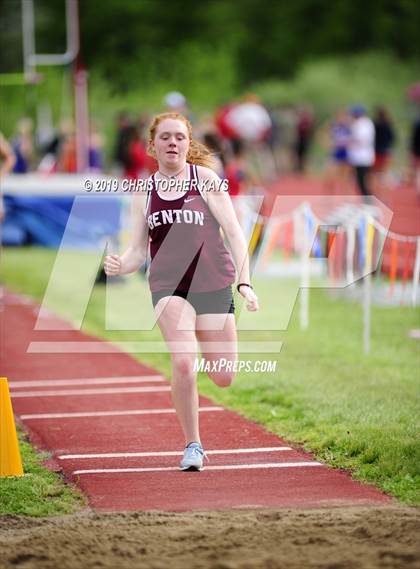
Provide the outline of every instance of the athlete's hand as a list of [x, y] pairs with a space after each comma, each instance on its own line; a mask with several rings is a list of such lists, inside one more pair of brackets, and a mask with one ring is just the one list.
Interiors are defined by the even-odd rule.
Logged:
[[239, 290], [240, 293], [243, 298], [245, 298], [246, 302], [246, 307], [248, 311], [257, 311], [259, 308], [258, 298], [254, 291], [254, 290], [249, 287], [245, 286], [241, 286]]
[[121, 259], [119, 255], [106, 255], [104, 262], [104, 270], [107, 276], [115, 276], [120, 274], [122, 267], [122, 263]]

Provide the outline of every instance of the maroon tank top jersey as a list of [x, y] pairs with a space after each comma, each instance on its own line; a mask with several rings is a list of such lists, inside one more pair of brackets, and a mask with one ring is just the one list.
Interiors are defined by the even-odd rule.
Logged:
[[187, 164], [189, 175], [189, 184], [187, 192], [175, 199], [164, 199], [158, 193], [154, 176], [151, 177], [151, 190], [148, 197], [145, 213], [149, 229], [150, 254], [151, 258], [149, 277], [149, 285], [152, 293], [160, 290], [202, 292], [216, 290], [227, 287], [235, 281], [235, 268], [230, 254], [223, 241], [219, 224], [213, 216], [200, 192], [196, 165]]

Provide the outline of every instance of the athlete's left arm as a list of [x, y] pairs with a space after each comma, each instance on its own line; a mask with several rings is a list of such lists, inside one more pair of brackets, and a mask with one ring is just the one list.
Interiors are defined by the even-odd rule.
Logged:
[[[198, 167], [199, 178], [206, 181], [204, 188], [207, 204], [211, 212], [221, 227], [228, 240], [230, 246], [237, 271], [239, 283], [250, 283], [248, 247], [241, 227], [238, 220], [228, 191], [224, 189], [223, 182], [213, 170], [203, 167]], [[247, 287], [240, 287], [241, 294], [249, 300], [251, 296], [255, 296], [252, 290]]]

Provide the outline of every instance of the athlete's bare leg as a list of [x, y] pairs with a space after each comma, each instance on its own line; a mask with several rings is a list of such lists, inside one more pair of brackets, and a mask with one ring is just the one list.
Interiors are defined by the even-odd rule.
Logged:
[[[208, 372], [208, 376], [220, 387], [228, 387], [232, 382], [235, 376], [234, 365], [237, 360], [237, 339], [236, 326], [234, 314], [202, 314], [196, 316], [196, 334], [200, 344], [202, 356], [213, 365], [213, 361], [217, 364], [223, 357], [227, 362], [226, 366], [217, 370]], [[217, 351], [215, 352], [209, 350], [208, 343], [216, 344]]]
[[[198, 408], [198, 393], [196, 379], [197, 374], [194, 370], [194, 363], [197, 353], [197, 343], [194, 330], [195, 326], [196, 313], [193, 307], [184, 299], [180, 297], [174, 296], [161, 298], [155, 308], [158, 324], [171, 354], [172, 368], [172, 396], [178, 419], [181, 425], [185, 438], [186, 444], [195, 441], [200, 442]], [[187, 329], [178, 330], [178, 326]], [[182, 314], [182, 322], [179, 326]]]

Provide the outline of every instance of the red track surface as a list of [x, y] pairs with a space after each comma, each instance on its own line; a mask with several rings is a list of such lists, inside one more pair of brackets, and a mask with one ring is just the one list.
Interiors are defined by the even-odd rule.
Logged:
[[[126, 354], [27, 354], [28, 343], [35, 340], [61, 340], [82, 342], [93, 338], [72, 329], [55, 332], [33, 331], [38, 307], [18, 296], [6, 292], [2, 317], [2, 357], [1, 374], [7, 376], [10, 382], [14, 410], [38, 446], [51, 452], [53, 457], [50, 465], [63, 472], [66, 479], [75, 481], [87, 495], [91, 506], [98, 510], [117, 511], [157, 509], [172, 511], [249, 507], [328, 507], [350, 505], [389, 503], [392, 499], [373, 487], [353, 481], [348, 474], [318, 464], [309, 454], [298, 451], [260, 426], [226, 409], [202, 411], [201, 428], [206, 451], [225, 450], [220, 454], [210, 453], [210, 463], [202, 473], [184, 473], [177, 470], [179, 455], [96, 457], [62, 457], [68, 455], [115, 453], [152, 453], [179, 452], [183, 445], [183, 438], [174, 413], [118, 415], [114, 413], [158, 409], [172, 409], [170, 391], [116, 393], [126, 388], [153, 387], [167, 388], [169, 384], [154, 370], [142, 365]], [[77, 417], [31, 418], [27, 415], [106, 412], [114, 415]], [[130, 472], [74, 473], [79, 470], [138, 469]], [[200, 407], [215, 407], [214, 403], [201, 396]], [[255, 452], [256, 448], [289, 447], [282, 450]], [[87, 394], [87, 390], [114, 389], [110, 392]], [[228, 453], [233, 449], [255, 449], [245, 453]], [[144, 382], [135, 383], [140, 376], [155, 376]], [[72, 390], [72, 394], [50, 394]], [[43, 382], [28, 385], [28, 381]], [[296, 463], [309, 463], [301, 467]], [[87, 378], [85, 382], [76, 381]]]

